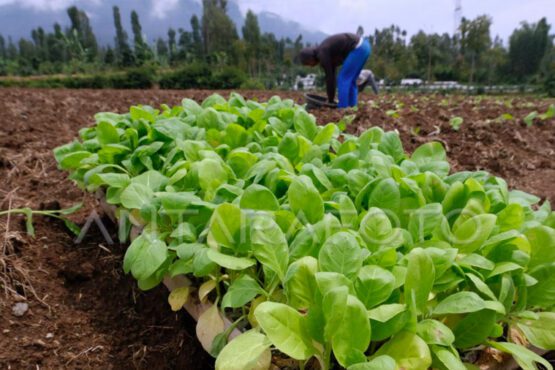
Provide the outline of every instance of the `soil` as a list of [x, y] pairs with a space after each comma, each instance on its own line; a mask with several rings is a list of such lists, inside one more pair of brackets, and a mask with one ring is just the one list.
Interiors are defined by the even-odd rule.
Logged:
[[[24, 220], [20, 216], [0, 217], [0, 364], [0, 368], [15, 369], [207, 369], [213, 367], [213, 359], [205, 353], [195, 337], [195, 322], [184, 312], [172, 313], [167, 302], [167, 292], [163, 286], [141, 293], [132, 278], [123, 274], [121, 266], [125, 246], [108, 243], [94, 224], [83, 240], [77, 243], [60, 221], [39, 217], [35, 218], [36, 238], [26, 235]], [[519, 188], [555, 203], [555, 120], [537, 121], [529, 128], [521, 120], [532, 111], [545, 112], [553, 100], [526, 98], [479, 98], [455, 96], [391, 95], [379, 96], [363, 95], [358, 111], [314, 110], [319, 123], [336, 122], [349, 113], [356, 114], [347, 131], [356, 134], [373, 125], [398, 130], [406, 149], [410, 151], [426, 141], [439, 140], [445, 144], [453, 170], [486, 170], [507, 180], [511, 188]], [[213, 93], [209, 91], [129, 90], [0, 89], [0, 209], [23, 207], [51, 209], [83, 202], [85, 206], [71, 218], [82, 226], [92, 210], [100, 210], [94, 196], [79, 189], [56, 166], [51, 149], [72, 140], [81, 128], [92, 124], [94, 114], [100, 111], [125, 112], [133, 104], [178, 104], [184, 96], [200, 100]], [[242, 91], [246, 97], [264, 100], [276, 94], [302, 102], [302, 94], [262, 91]], [[29, 308], [22, 316], [15, 316], [11, 308], [18, 302], [26, 302]], [[99, 219], [115, 241], [115, 226], [101, 214]], [[458, 115], [465, 120], [459, 131], [452, 130], [449, 120]], [[514, 118], [501, 123], [499, 116], [510, 113]]]

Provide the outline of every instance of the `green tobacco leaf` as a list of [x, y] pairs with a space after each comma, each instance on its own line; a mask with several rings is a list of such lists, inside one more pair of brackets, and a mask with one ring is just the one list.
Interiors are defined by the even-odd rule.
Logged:
[[146, 279], [155, 273], [158, 269], [166, 260], [168, 256], [168, 250], [165, 243], [155, 237], [149, 236], [141, 236], [135, 240], [127, 250], [124, 259], [124, 270], [126, 273], [131, 272], [133, 276], [138, 280], [142, 280]]
[[116, 128], [111, 124], [104, 121], [102, 121], [97, 124], [96, 129], [98, 142], [102, 145], [117, 143], [120, 141], [118, 132]]
[[349, 295], [343, 308], [344, 311], [342, 324], [335, 330], [332, 340], [332, 346], [335, 357], [342, 366], [346, 367], [365, 360], [364, 354], [370, 342], [371, 334], [371, 330], [365, 307], [356, 297]]
[[90, 180], [90, 182], [100, 185], [106, 185], [115, 188], [123, 188], [130, 184], [130, 179], [129, 175], [125, 174], [117, 173], [99, 173], [93, 175]]
[[284, 234], [277, 224], [272, 218], [265, 216], [255, 217], [251, 226], [251, 242], [255, 258], [265, 266], [275, 272], [282, 282], [284, 280], [289, 261], [289, 251], [287, 241]]
[[352, 294], [354, 291], [354, 289], [352, 281], [342, 274], [334, 272], [317, 272], [315, 275], [316, 281], [320, 292], [322, 296], [326, 294], [331, 290], [337, 287], [345, 286], [349, 289], [349, 293]]
[[339, 207], [339, 211], [341, 222], [344, 227], [355, 228], [358, 226], [358, 213], [356, 208], [352, 200], [346, 195], [341, 195], [338, 200]]
[[261, 366], [261, 357], [263, 357], [269, 352], [268, 363], [271, 359], [271, 354], [269, 350], [271, 343], [265, 335], [254, 330], [250, 330], [240, 335], [228, 343], [222, 350], [216, 359], [215, 366], [216, 370], [261, 370], [266, 367]]
[[209, 200], [213, 198], [214, 193], [219, 186], [225, 183], [228, 179], [228, 175], [220, 162], [210, 158], [208, 158], [194, 164], [197, 171], [200, 188], [204, 191], [205, 195], [204, 199]]
[[221, 307], [225, 308], [229, 307], [234, 308], [240, 307], [246, 304], [255, 298], [258, 294], [264, 294], [264, 291], [254, 279], [248, 275], [243, 275], [232, 283], [228, 289], [222, 300]]
[[496, 221], [496, 216], [491, 214], [485, 214], [472, 217], [459, 226], [454, 233], [454, 247], [458, 248], [461, 253], [471, 253], [480, 248], [484, 242], [488, 239], [494, 228]]
[[393, 292], [395, 284], [395, 277], [391, 272], [378, 266], [368, 265], [361, 268], [358, 273], [355, 282], [355, 289], [358, 297], [368, 310], [387, 300]]
[[297, 309], [306, 309], [314, 303], [314, 297], [317, 287], [315, 275], [318, 270], [318, 262], [314, 257], [306, 256], [296, 261], [289, 265], [287, 272], [285, 276], [284, 285], [288, 299], [288, 304]]
[[354, 279], [359, 270], [362, 266], [363, 261], [360, 247], [356, 239], [351, 233], [344, 232], [340, 232], [329, 237], [321, 248], [318, 259], [321, 271], [334, 272], [341, 273], [351, 280]]
[[444, 346], [449, 346], [453, 343], [455, 339], [454, 335], [451, 330], [447, 326], [440, 322], [436, 320], [429, 319], [425, 319], [417, 323], [417, 335], [421, 338], [428, 344], [434, 344]]
[[408, 260], [407, 271], [404, 288], [406, 302], [412, 301], [412, 291], [414, 292], [415, 302], [414, 302], [417, 308], [420, 312], [426, 312], [426, 304], [428, 300], [428, 296], [433, 286], [435, 278], [435, 270], [433, 262], [423, 248], [415, 248], [408, 256]]
[[291, 357], [298, 360], [306, 360], [312, 356], [315, 352], [307, 331], [305, 319], [299, 312], [284, 304], [271, 302], [264, 302], [257, 306], [255, 313], [256, 319], [274, 346], [282, 352]]
[[148, 188], [153, 191], [158, 191], [162, 189], [168, 182], [168, 178], [163, 175], [157, 171], [147, 171], [138, 176], [133, 178], [132, 181], [133, 184], [139, 184], [144, 186]]
[[290, 185], [288, 192], [288, 198], [291, 209], [299, 219], [305, 219], [310, 223], [314, 224], [322, 219], [324, 215], [324, 206], [323, 201], [318, 191], [314, 186], [311, 180], [308, 176], [301, 175], [295, 178]]
[[296, 112], [294, 119], [294, 126], [297, 132], [298, 132], [308, 139], [313, 140], [318, 133], [318, 129], [316, 123], [315, 117], [303, 110], [300, 110]]
[[495, 311], [485, 310], [467, 314], [453, 329], [453, 333], [455, 334], [455, 347], [463, 349], [469, 348], [477, 345], [483, 343], [492, 331], [495, 325], [496, 315]]
[[244, 220], [241, 210], [237, 206], [227, 203], [223, 203], [216, 208], [210, 220], [208, 238], [213, 240], [218, 244], [233, 249], [237, 248], [241, 242], [242, 237], [241, 232]]
[[464, 121], [465, 120], [461, 117], [457, 117], [452, 117], [450, 120], [450, 124], [452, 128], [456, 131], [458, 131], [463, 123]]
[[233, 270], [243, 270], [248, 268], [256, 264], [256, 261], [252, 259], [243, 257], [237, 257], [225, 254], [212, 249], [208, 249], [206, 253], [208, 258], [212, 261], [220, 266]]
[[519, 329], [523, 332], [530, 343], [539, 348], [546, 350], [555, 350], [555, 312], [537, 312], [538, 319], [519, 319], [516, 324]]
[[507, 206], [507, 207], [497, 214], [497, 224], [500, 228], [500, 232], [508, 231], [513, 229], [517, 229], [517, 230], [521, 228], [525, 218], [524, 210], [522, 206], [518, 204], [514, 203]]
[[529, 306], [535, 306], [547, 309], [555, 305], [555, 263], [549, 263], [539, 267], [531, 273], [531, 276], [536, 279], [538, 283], [528, 288], [527, 302]]
[[531, 246], [530, 257], [530, 261], [527, 268], [532, 269], [542, 264], [555, 262], [555, 229], [545, 226], [537, 226], [526, 231], [525, 234]]
[[424, 239], [431, 235], [441, 221], [443, 216], [441, 203], [432, 203], [418, 209], [410, 213], [408, 227], [408, 229], [415, 242], [424, 241]]
[[427, 370], [432, 363], [431, 354], [428, 345], [419, 337], [414, 333], [403, 331], [393, 337], [387, 342], [376, 352], [375, 356], [387, 355], [393, 358], [399, 368], [415, 370]]
[[339, 286], [329, 290], [323, 295], [322, 302], [322, 310], [325, 318], [324, 337], [326, 341], [330, 341], [344, 323], [345, 307], [347, 303], [349, 292], [347, 286]]
[[545, 359], [528, 349], [520, 345], [512, 343], [504, 342], [488, 342], [491, 346], [501, 351], [511, 354], [516, 361], [522, 368], [524, 370], [537, 370], [539, 367], [535, 364], [540, 364], [549, 370], [553, 370], [553, 366]]
[[523, 120], [528, 127], [529, 127], [533, 126], [534, 122], [534, 121], [538, 116], [538, 112], [536, 111], [532, 111], [534, 112], [530, 112], [527, 116], [525, 116]]
[[382, 135], [381, 141], [378, 147], [380, 151], [392, 157], [396, 163], [405, 157], [404, 150], [400, 139], [398, 134], [394, 132], [387, 132]]
[[447, 160], [446, 154], [442, 144], [438, 142], [430, 142], [420, 146], [416, 149], [410, 159], [417, 164], [421, 172], [431, 171], [442, 177], [449, 175], [450, 166]]
[[353, 365], [349, 366], [346, 370], [396, 370], [397, 366], [395, 360], [391, 357], [386, 355], [382, 355], [374, 358], [368, 362], [360, 363]]
[[382, 246], [386, 246], [392, 248], [396, 248], [403, 244], [403, 237], [399, 230], [392, 228], [391, 222], [384, 211], [378, 208], [370, 208], [360, 223], [359, 232], [360, 235], [366, 243], [367, 247], [372, 251], [376, 251]]
[[491, 299], [496, 300], [497, 298], [495, 295], [486, 283], [477, 276], [471, 273], [466, 274], [466, 275], [472, 282], [479, 292]]
[[275, 211], [279, 209], [279, 204], [274, 194], [267, 188], [258, 184], [254, 184], [245, 189], [241, 197], [240, 203], [240, 207], [244, 209], [266, 210], [271, 211]]
[[440, 315], [455, 314], [475, 312], [485, 309], [486, 307], [485, 301], [473, 292], [460, 292], [451, 295], [442, 300], [434, 309], [434, 315]]
[[377, 183], [372, 191], [369, 196], [368, 203], [368, 208], [375, 207], [383, 210], [392, 212], [394, 214], [398, 214], [400, 208], [400, 204], [401, 200], [399, 186], [393, 179], [390, 178], [381, 180]]
[[368, 317], [373, 320], [381, 322], [386, 322], [402, 312], [406, 311], [406, 306], [403, 304], [383, 304], [373, 309], [368, 311]]
[[[431, 347], [433, 359], [434, 368], [439, 367], [440, 369], [453, 370], [467, 370], [467, 367], [463, 363], [455, 350], [451, 350], [440, 346], [432, 345]], [[438, 366], [440, 363], [441, 367]]]
[[59, 162], [60, 168], [67, 170], [80, 168], [79, 167], [82, 161], [92, 156], [91, 152], [85, 151], [76, 151], [67, 154], [63, 156]]

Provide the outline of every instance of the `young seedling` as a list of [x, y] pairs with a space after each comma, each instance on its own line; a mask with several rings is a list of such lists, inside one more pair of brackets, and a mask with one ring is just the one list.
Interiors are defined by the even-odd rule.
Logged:
[[34, 210], [28, 207], [22, 208], [16, 208], [4, 211], [0, 211], [0, 216], [5, 216], [15, 214], [21, 214], [25, 216], [26, 220], [26, 230], [28, 235], [35, 237], [35, 231], [33, 223], [33, 216], [37, 215], [51, 217], [62, 220], [69, 230], [76, 235], [80, 234], [81, 230], [78, 225], [77, 225], [66, 217], [67, 216], [75, 212], [82, 207], [82, 202], [69, 208], [58, 210]]
[[456, 117], [452, 117], [450, 120], [450, 125], [454, 131], [459, 131], [460, 128], [464, 121], [465, 120], [461, 117], [457, 116]]

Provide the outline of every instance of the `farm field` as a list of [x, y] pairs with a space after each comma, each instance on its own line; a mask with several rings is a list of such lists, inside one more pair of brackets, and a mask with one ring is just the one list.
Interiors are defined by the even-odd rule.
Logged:
[[[133, 279], [123, 274], [121, 264], [125, 250], [124, 246], [106, 244], [98, 231], [91, 233], [82, 243], [76, 244], [62, 223], [51, 219], [36, 218], [36, 240], [26, 236], [21, 217], [2, 217], [0, 221], [0, 230], [3, 234], [0, 277], [19, 293], [27, 296], [28, 310], [21, 318], [11, 314], [16, 301], [8, 289], [0, 293], [0, 364], [18, 368], [169, 368], [204, 369], [212, 366], [213, 360], [200, 346], [194, 333], [194, 321], [183, 312], [172, 313], [167, 303], [167, 292], [163, 286], [145, 293], [138, 290]], [[453, 171], [486, 170], [507, 180], [510, 187], [526, 191], [555, 203], [555, 118], [540, 118], [555, 101], [516, 97], [451, 97], [416, 95], [388, 95], [376, 97], [364, 95], [359, 109], [347, 127], [348, 132], [356, 134], [371, 126], [379, 126], [386, 130], [398, 130], [406, 150], [410, 152], [427, 141], [441, 141], [444, 145]], [[56, 165], [51, 149], [74, 139], [80, 128], [93, 124], [93, 114], [103, 111], [126, 112], [131, 105], [148, 104], [156, 107], [163, 103], [176, 106], [185, 96], [200, 101], [214, 92], [210, 91], [37, 90], [0, 89], [0, 209], [23, 207], [50, 209], [84, 201], [85, 207], [71, 218], [81, 225], [90, 211], [98, 208], [94, 197], [79, 190]], [[313, 112], [319, 124], [341, 121], [342, 112], [322, 110]], [[244, 97], [266, 100], [277, 92], [243, 91]], [[278, 93], [283, 97], [289, 97], [301, 103], [302, 95], [298, 93]], [[219, 92], [227, 98], [228, 92]]]

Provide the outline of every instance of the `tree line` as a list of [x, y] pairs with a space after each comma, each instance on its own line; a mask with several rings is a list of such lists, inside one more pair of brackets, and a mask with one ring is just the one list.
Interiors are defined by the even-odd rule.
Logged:
[[484, 84], [513, 83], [536, 83], [555, 72], [555, 51], [553, 43], [554, 36], [550, 34], [550, 27], [545, 17], [534, 23], [524, 22], [513, 31], [506, 47], [499, 37], [492, 38], [491, 33], [492, 18], [483, 14], [471, 20], [463, 18], [458, 31], [455, 35], [434, 33], [430, 34], [421, 31], [409, 38], [406, 32], [394, 25], [375, 32], [369, 36], [374, 48], [369, 64], [377, 76], [382, 76], [393, 81], [408, 77], [419, 78], [430, 81], [455, 81]]
[[[71, 25], [65, 29], [55, 23], [51, 32], [40, 27], [32, 30], [30, 39], [23, 38], [15, 42], [0, 35], [0, 75], [36, 75], [70, 73], [98, 73], [148, 66], [157, 69], [189, 68], [190, 73], [200, 75], [203, 68], [237, 75], [240, 82], [249, 79], [265, 82], [266, 87], [290, 85], [293, 75], [309, 71], [294, 63], [295, 57], [303, 46], [307, 46], [300, 35], [294, 40], [276, 37], [273, 33], [262, 32], [256, 15], [251, 11], [247, 12], [243, 27], [239, 31], [227, 13], [227, 0], [202, 0], [203, 10], [201, 16], [193, 15], [189, 21], [189, 28], [168, 29], [167, 36], [150, 43], [144, 37], [139, 17], [136, 11], [130, 12], [132, 37], [128, 35], [122, 24], [122, 14], [117, 6], [112, 7], [115, 32], [114, 43], [108, 46], [99, 45], [86, 13], [74, 5], [66, 10]], [[409, 38], [406, 31], [395, 25], [381, 29], [367, 35], [371, 41], [373, 52], [368, 64], [377, 76], [393, 83], [403, 78], [419, 78], [430, 81], [447, 80], [483, 84], [516, 83], [537, 83], [555, 77], [555, 51], [549, 25], [545, 17], [534, 23], [524, 22], [513, 31], [506, 46], [499, 37], [492, 38], [491, 31], [492, 18], [483, 15], [471, 20], [463, 18], [456, 35], [419, 32]], [[364, 35], [364, 30], [360, 25], [357, 33]]]

